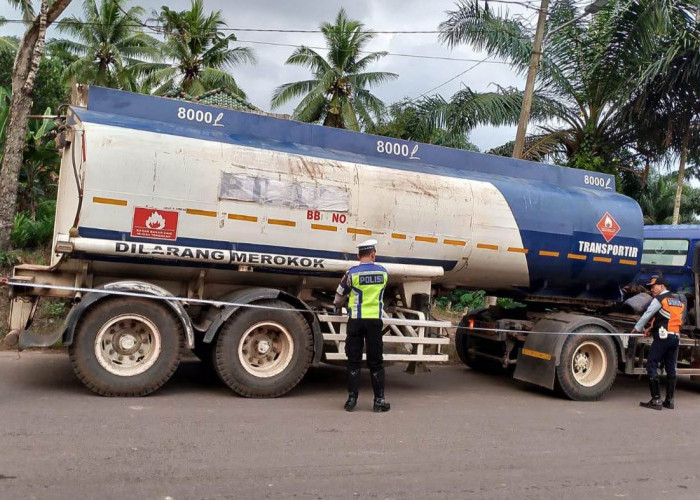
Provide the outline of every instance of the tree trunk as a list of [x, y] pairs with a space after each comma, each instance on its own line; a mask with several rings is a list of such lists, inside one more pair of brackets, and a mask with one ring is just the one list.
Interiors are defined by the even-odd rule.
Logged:
[[23, 154], [28, 126], [28, 119], [33, 102], [33, 91], [36, 75], [43, 53], [47, 27], [56, 20], [72, 0], [58, 0], [48, 9], [48, 0], [42, 0], [40, 12], [32, 25], [27, 30], [18, 48], [13, 70], [12, 83], [12, 98], [7, 119], [6, 135], [0, 175], [0, 251], [7, 251], [10, 243], [10, 237], [15, 214], [19, 173], [23, 162]]
[[679, 224], [682, 193], [684, 182], [684, 176], [691, 132], [690, 124], [688, 122], [682, 141], [680, 155], [680, 161], [678, 173], [677, 188], [675, 199], [672, 224]]
[[642, 175], [641, 184], [641, 189], [643, 190], [646, 186], [647, 183], [650, 170], [651, 163], [649, 159], [650, 158], [646, 158], [645, 163], [645, 167]]

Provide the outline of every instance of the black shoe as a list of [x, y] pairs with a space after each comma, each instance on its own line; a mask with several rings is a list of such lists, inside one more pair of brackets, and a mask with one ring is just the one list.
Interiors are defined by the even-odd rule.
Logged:
[[666, 385], [666, 395], [665, 400], [663, 403], [663, 407], [670, 409], [674, 409], [674, 401], [675, 389], [677, 378], [675, 375], [667, 376]]
[[374, 398], [373, 409], [374, 412], [386, 412], [390, 411], [391, 406], [390, 405], [384, 398]]
[[648, 402], [641, 402], [639, 403], [641, 407], [643, 407], [656, 410], [662, 410], [663, 406], [662, 401], [658, 398], [653, 398]]
[[358, 398], [358, 394], [349, 394], [347, 400], [344, 405], [344, 409], [349, 412], [351, 412], [355, 409], [357, 402]]

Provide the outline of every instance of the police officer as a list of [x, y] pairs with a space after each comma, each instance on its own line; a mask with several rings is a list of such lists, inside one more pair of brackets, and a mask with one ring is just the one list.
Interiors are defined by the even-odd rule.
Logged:
[[[680, 340], [680, 328], [683, 322], [685, 307], [685, 302], [678, 296], [670, 292], [667, 288], [667, 283], [659, 276], [653, 276], [647, 285], [654, 297], [646, 310], [633, 329], [632, 333], [643, 332], [646, 337], [651, 332], [653, 339], [647, 363], [647, 369], [651, 398], [650, 402], [641, 402], [640, 406], [651, 409], [660, 410], [664, 407], [674, 409], [674, 396], [676, 381], [676, 366]], [[667, 377], [665, 400], [662, 403], [660, 396], [660, 385], [657, 367], [663, 361]], [[648, 329], [644, 329], [651, 319], [651, 323]]]
[[390, 410], [390, 404], [385, 401], [384, 396], [385, 374], [383, 366], [382, 316], [383, 306], [383, 296], [389, 275], [383, 266], [375, 264], [377, 240], [368, 240], [357, 245], [360, 264], [349, 269], [340, 282], [335, 297], [334, 304], [337, 313], [349, 294], [349, 314], [345, 351], [348, 360], [347, 367], [348, 398], [344, 406], [346, 411], [353, 411], [357, 403], [359, 390], [363, 343], [366, 345], [367, 365], [370, 371], [374, 397], [373, 408], [374, 412], [386, 412]]

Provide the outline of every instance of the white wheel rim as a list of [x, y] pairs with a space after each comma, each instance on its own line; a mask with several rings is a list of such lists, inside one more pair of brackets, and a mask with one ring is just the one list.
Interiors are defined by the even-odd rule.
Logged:
[[247, 372], [257, 377], [266, 378], [272, 377], [284, 371], [289, 365], [294, 353], [294, 343], [291, 335], [287, 329], [275, 322], [261, 322], [252, 326], [242, 335], [238, 348], [238, 355], [240, 363]]
[[592, 387], [601, 382], [607, 371], [608, 360], [603, 349], [597, 342], [589, 341], [584, 341], [576, 350], [572, 358], [571, 367], [572, 373], [576, 381], [581, 385], [587, 387]]
[[161, 335], [155, 324], [144, 316], [133, 314], [123, 314], [110, 319], [99, 331], [95, 339], [94, 348], [96, 357], [100, 365], [111, 374], [124, 377], [131, 377], [142, 373], [149, 369], [158, 360], [161, 350]]

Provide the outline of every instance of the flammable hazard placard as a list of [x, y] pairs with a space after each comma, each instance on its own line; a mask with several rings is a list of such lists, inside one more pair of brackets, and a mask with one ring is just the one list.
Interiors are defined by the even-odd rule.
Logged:
[[173, 211], [141, 207], [135, 207], [134, 212], [131, 234], [132, 237], [169, 240], [176, 240], [177, 236], [178, 218], [178, 211]]
[[621, 229], [619, 225], [615, 220], [608, 211], [604, 215], [597, 224], [598, 229], [608, 243], [614, 238]]

